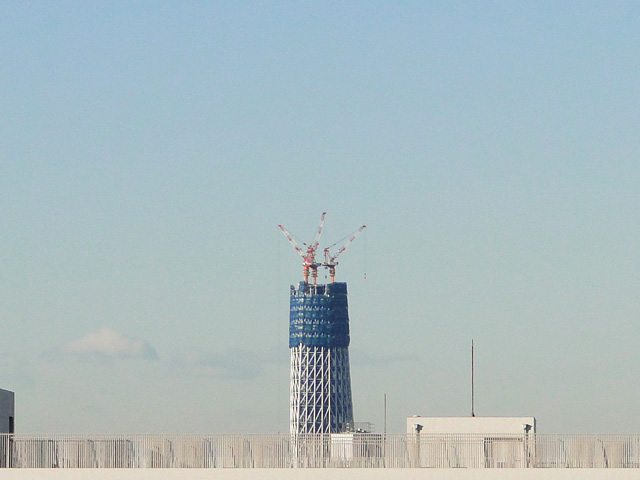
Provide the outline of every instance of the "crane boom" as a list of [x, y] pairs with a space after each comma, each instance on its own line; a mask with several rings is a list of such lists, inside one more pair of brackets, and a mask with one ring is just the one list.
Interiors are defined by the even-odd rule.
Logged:
[[294, 248], [301, 256], [304, 260], [304, 251], [299, 247], [297, 243], [293, 238], [291, 234], [286, 230], [284, 226], [280, 224], [278, 226], [281, 230], [287, 239], [291, 244]]
[[[324, 249], [324, 254], [325, 260], [323, 266], [329, 269], [330, 282], [333, 282], [335, 278], [335, 268], [337, 264], [336, 260], [340, 254], [342, 254], [355, 239], [366, 227], [366, 225], [363, 225], [357, 229], [357, 230], [341, 241], [335, 243], [329, 247]], [[340, 248], [332, 255], [329, 250], [334, 247], [344, 242]]]
[[313, 242], [309, 245], [303, 244], [307, 246], [306, 252], [300, 247], [283, 225], [277, 225], [281, 230], [287, 239], [303, 259], [303, 277], [305, 282], [308, 282], [309, 270], [311, 270], [312, 279], [314, 284], [316, 283], [317, 275], [317, 269], [321, 264], [316, 262], [315, 257], [323, 227], [326, 212], [323, 212], [321, 216], [319, 225], [316, 231]]
[[322, 232], [324, 221], [325, 215], [326, 217], [326, 212], [323, 212], [321, 216], [319, 225], [316, 231], [316, 232], [312, 246], [314, 253], [317, 248], [319, 244], [319, 240]]
[[[340, 254], [344, 252], [348, 247], [355, 239], [366, 227], [366, 225], [362, 225], [362, 226], [343, 240], [335, 243], [329, 247], [324, 249], [325, 259], [325, 263], [330, 264], [334, 262]], [[331, 255], [329, 250], [343, 241], [344, 243], [337, 251], [334, 255]]]

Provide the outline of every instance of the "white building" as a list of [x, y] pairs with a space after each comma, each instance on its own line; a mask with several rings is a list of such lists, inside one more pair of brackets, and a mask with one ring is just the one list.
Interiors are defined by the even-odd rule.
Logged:
[[0, 433], [14, 433], [14, 393], [6, 390], [0, 389]]

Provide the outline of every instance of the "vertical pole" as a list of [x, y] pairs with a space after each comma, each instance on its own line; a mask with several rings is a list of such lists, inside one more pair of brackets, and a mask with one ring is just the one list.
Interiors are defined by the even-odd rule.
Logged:
[[388, 394], [384, 393], [384, 433], [382, 441], [383, 442], [382, 447], [382, 456], [383, 466], [387, 467], [386, 462], [386, 454], [387, 432], [387, 395]]
[[384, 397], [384, 433], [386, 436], [387, 430], [387, 395], [385, 392]]
[[471, 351], [471, 416], [475, 418], [474, 401], [474, 345], [473, 340], [472, 338]]
[[364, 263], [364, 280], [366, 280], [367, 262], [367, 254], [366, 243], [367, 233], [365, 230], [364, 239]]

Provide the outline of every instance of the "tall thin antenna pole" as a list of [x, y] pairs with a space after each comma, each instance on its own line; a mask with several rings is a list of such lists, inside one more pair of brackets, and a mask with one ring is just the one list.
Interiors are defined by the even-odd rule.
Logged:
[[385, 392], [384, 397], [384, 433], [386, 436], [387, 430], [387, 395]]
[[474, 343], [472, 338], [471, 353], [471, 416], [475, 418], [474, 401]]
[[367, 262], [367, 243], [366, 241], [367, 237], [367, 233], [365, 230], [364, 237], [364, 280], [366, 280]]

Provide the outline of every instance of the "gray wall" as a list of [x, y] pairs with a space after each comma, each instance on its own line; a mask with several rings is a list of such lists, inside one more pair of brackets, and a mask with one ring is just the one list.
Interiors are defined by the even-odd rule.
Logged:
[[14, 416], [14, 393], [6, 390], [0, 389], [0, 433], [14, 433], [10, 431], [10, 417], [13, 418]]

